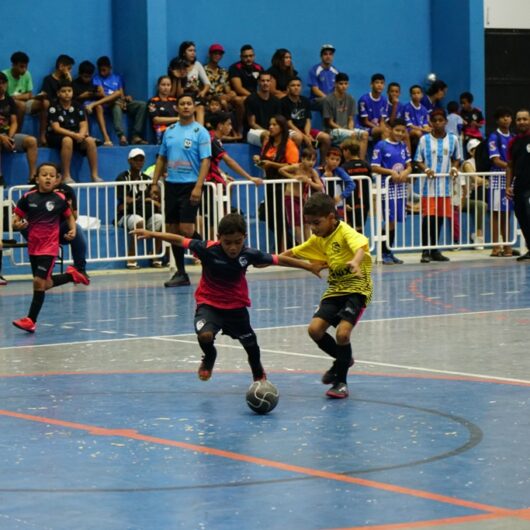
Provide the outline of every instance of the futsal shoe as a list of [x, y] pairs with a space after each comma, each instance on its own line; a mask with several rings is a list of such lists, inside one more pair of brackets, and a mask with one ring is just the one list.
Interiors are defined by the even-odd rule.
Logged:
[[422, 253], [421, 259], [420, 262], [423, 263], [429, 263], [431, 262], [431, 258], [430, 251], [426, 250], [425, 249]]
[[434, 250], [432, 251], [431, 252], [431, 259], [432, 261], [441, 262], [446, 262], [450, 261], [449, 258], [448, 258], [442, 254], [439, 250]]
[[190, 282], [189, 278], [187, 274], [181, 274], [177, 272], [172, 277], [172, 278], [164, 283], [164, 286], [167, 287], [190, 286]]
[[382, 263], [385, 265], [390, 265], [394, 264], [394, 262], [392, 254], [388, 253], [383, 253], [382, 258]]
[[528, 252], [516, 258], [516, 261], [525, 261], [530, 260], [530, 251], [528, 251]]
[[342, 382], [336, 382], [326, 393], [327, 396], [334, 399], [343, 399], [348, 397], [349, 393], [347, 384]]
[[66, 270], [66, 273], [71, 275], [72, 279], [75, 284], [80, 284], [89, 285], [90, 283], [90, 279], [85, 275], [72, 266], [68, 266]]
[[391, 259], [394, 264], [402, 264], [404, 263], [403, 260], [402, 260], [398, 258], [392, 253], [391, 252], [390, 257]]
[[36, 323], [30, 318], [28, 317], [24, 317], [17, 320], [12, 321], [12, 324], [16, 327], [30, 333], [34, 333], [36, 329]]
[[4, 286], [7, 285], [8, 282], [7, 281], [1, 274], [0, 277], [0, 286]]
[[[321, 379], [321, 382], [326, 385], [335, 383], [337, 377], [336, 368], [336, 361], [334, 361], [330, 369], [326, 371], [323, 375]], [[355, 361], [352, 357], [349, 363], [349, 367], [353, 366], [354, 362]]]
[[199, 367], [198, 371], [198, 375], [199, 379], [203, 381], [207, 381], [211, 378], [213, 370], [214, 362], [208, 362], [203, 358]]

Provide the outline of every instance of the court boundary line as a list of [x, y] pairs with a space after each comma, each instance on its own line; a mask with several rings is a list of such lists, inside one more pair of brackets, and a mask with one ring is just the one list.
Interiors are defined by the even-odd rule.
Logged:
[[451, 505], [483, 512], [498, 517], [516, 517], [519, 512], [524, 510], [513, 510], [435, 493], [378, 481], [349, 476], [303, 466], [298, 466], [275, 460], [199, 445], [139, 433], [136, 429], [114, 429], [35, 415], [21, 413], [0, 408], [0, 416], [57, 426], [68, 429], [84, 431], [91, 435], [116, 437], [125, 438], [148, 443], [172, 447], [227, 459], [266, 467], [286, 472], [365, 487]]

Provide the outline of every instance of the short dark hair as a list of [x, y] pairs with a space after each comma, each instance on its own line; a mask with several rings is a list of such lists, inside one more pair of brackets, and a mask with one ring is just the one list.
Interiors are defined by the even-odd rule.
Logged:
[[20, 51], [17, 51], [12, 54], [10, 59], [12, 64], [28, 64], [30, 60], [28, 55], [24, 52]]
[[387, 91], [389, 91], [392, 87], [396, 87], [400, 89], [401, 89], [401, 85], [397, 82], [390, 82], [387, 87]]
[[215, 94], [211, 96], [208, 102], [210, 104], [213, 102], [218, 102], [216, 103], [222, 104], [222, 101], [220, 96]]
[[398, 126], [402, 126], [406, 127], [406, 121], [402, 118], [396, 118], [390, 122], [390, 127], [393, 128], [397, 127]]
[[57, 57], [55, 65], [56, 69], [60, 67], [59, 66], [63, 65], [64, 66], [71, 66], [75, 64], [75, 60], [71, 57], [67, 55], [63, 54], [62, 54]]
[[335, 200], [330, 196], [320, 192], [318, 192], [311, 195], [304, 205], [303, 210], [303, 215], [310, 215], [320, 217], [325, 217], [333, 213], [336, 215]]
[[288, 79], [287, 85], [294, 81], [298, 81], [302, 83], [302, 82], [301, 78], [297, 76], [293, 76]]
[[194, 103], [195, 105], [195, 93], [194, 93], [190, 91], [185, 91], [180, 94], [176, 96], [176, 102], [178, 106], [179, 101], [184, 97], [190, 97]]
[[494, 115], [494, 119], [497, 120], [503, 117], [508, 116], [512, 117], [512, 110], [508, 107], [504, 106], [500, 106], [495, 109]]
[[340, 72], [336, 75], [335, 79], [335, 83], [337, 83], [343, 81], [349, 81], [349, 77], [346, 73], [342, 72]]
[[423, 89], [420, 85], [416, 84], [413, 84], [409, 89], [409, 94], [412, 94], [412, 91], [415, 89], [420, 89], [422, 92], [423, 94]]
[[55, 168], [59, 177], [60, 173], [60, 169], [59, 165], [53, 162], [47, 161], [48, 162], [43, 162], [40, 164], [38, 166], [35, 171], [35, 176], [36, 178], [39, 174], [41, 168], [46, 166], [50, 166]]
[[470, 102], [471, 103], [473, 103], [474, 99], [474, 97], [472, 93], [467, 91], [462, 93], [461, 93], [459, 97], [460, 100], [464, 99]]
[[376, 73], [371, 76], [371, 83], [373, 83], [376, 81], [380, 80], [385, 81], [385, 77], [383, 74], [379, 73]]
[[459, 105], [457, 101], [449, 101], [447, 105], [447, 112], [451, 114], [452, 113], [457, 113], [459, 108]]
[[272, 77], [272, 75], [269, 71], [265, 70], [260, 70], [258, 74], [258, 79], [259, 79], [264, 76], [268, 76]]
[[238, 233], [245, 235], [247, 234], [247, 229], [246, 222], [244, 217], [237, 213], [230, 213], [223, 217], [220, 221], [217, 230], [219, 236], [225, 235], [229, 235], [233, 234]]
[[223, 112], [215, 112], [209, 116], [208, 120], [210, 124], [211, 128], [215, 130], [219, 124], [226, 122], [227, 120], [231, 120], [231, 116], [229, 113]]
[[348, 138], [339, 145], [342, 150], [349, 151], [352, 156], [360, 156], [360, 144], [356, 141], [351, 138]]
[[111, 61], [109, 57], [107, 56], [102, 56], [98, 58], [96, 63], [98, 69], [102, 67], [111, 67]]
[[58, 85], [57, 92], [58, 92], [63, 88], [68, 87], [73, 88], [73, 86], [72, 81], [65, 79], [63, 80], [61, 80]]
[[248, 44], [244, 44], [240, 49], [240, 54], [243, 54], [244, 51], [250, 50], [254, 51], [252, 45]]
[[444, 120], [447, 120], [447, 116], [445, 111], [441, 108], [436, 108], [434, 109], [433, 109], [430, 115], [430, 117], [431, 119], [435, 117], [436, 116], [442, 116]]
[[326, 158], [330, 156], [331, 155], [337, 156], [341, 158], [342, 158], [342, 154], [341, 150], [337, 147], [331, 147], [328, 151], [326, 155]]
[[84, 60], [86, 61], [82, 61], [79, 65], [78, 70], [79, 75], [86, 74], [94, 75], [95, 71], [95, 65], [91, 62], [87, 60]]
[[301, 158], [316, 158], [316, 151], [311, 147], [305, 147], [301, 152]]
[[448, 87], [446, 83], [442, 80], [436, 80], [431, 84], [427, 90], [427, 93], [430, 97], [441, 90], [445, 90]]

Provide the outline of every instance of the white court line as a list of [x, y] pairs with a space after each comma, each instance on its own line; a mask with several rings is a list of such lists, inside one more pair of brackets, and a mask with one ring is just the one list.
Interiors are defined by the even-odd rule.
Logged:
[[97, 322], [113, 322], [117, 320], [115, 319], [101, 319], [99, 320], [95, 321]]
[[466, 294], [454, 294], [453, 297], [455, 298], [459, 298], [468, 297], [468, 295]]
[[505, 294], [516, 294], [521, 292], [518, 290], [513, 290], [511, 291], [505, 291]]
[[257, 312], [272, 311], [272, 308], [258, 308], [253, 311], [256, 311]]
[[400, 299], [397, 300], [401, 302], [412, 301], [416, 301], [419, 299], [415, 298], [402, 298]]
[[[423, 367], [385, 363], [370, 361], [364, 361], [355, 359], [355, 364], [361, 364], [379, 366], [383, 367], [404, 369], [406, 370], [457, 376], [501, 381], [506, 382], [512, 382], [530, 384], [530, 380], [516, 379], [480, 374], [434, 369]], [[259, 347], [262, 352], [272, 353], [290, 356], [324, 359], [329, 360], [329, 356], [316, 355], [303, 353], [280, 351]], [[180, 339], [162, 338], [157, 338], [159, 340], [197, 345], [197, 341]], [[216, 347], [230, 348], [243, 350], [242, 346], [235, 344], [225, 344], [217, 343]]]
[[301, 306], [286, 306], [282, 309], [296, 309], [301, 308]]
[[138, 317], [129, 317], [129, 320], [145, 320], [149, 318], [150, 317], [144, 316], [140, 316]]
[[175, 314], [173, 315], [161, 315], [161, 318], [171, 318], [176, 317], [179, 315]]
[[495, 292], [487, 292], [485, 293], [479, 293], [481, 297], [482, 296], [492, 296], [496, 294]]
[[[86, 340], [66, 342], [42, 344], [32, 344], [16, 346], [8, 346], [0, 347], [0, 351], [4, 350], [21, 349], [30, 349], [48, 347], [56, 347], [83, 344], [89, 344], [103, 342], [107, 342], [131, 340], [141, 340], [176, 337], [195, 336], [194, 332], [183, 333], [159, 336], [142, 336], [130, 338], [99, 339], [95, 340]], [[530, 308], [515, 308], [513, 309], [504, 309], [485, 311], [445, 313], [445, 314], [423, 315], [364, 320], [359, 323], [359, 325], [364, 325], [372, 323], [388, 322], [393, 321], [410, 320], [451, 317], [469, 316], [485, 314], [508, 313], [522, 311], [529, 311]], [[254, 328], [255, 331], [261, 331], [281, 329], [302, 328], [307, 327], [308, 323], [280, 326], [273, 326], [258, 328]], [[88, 328], [84, 328], [80, 331], [95, 331], [94, 329]]]

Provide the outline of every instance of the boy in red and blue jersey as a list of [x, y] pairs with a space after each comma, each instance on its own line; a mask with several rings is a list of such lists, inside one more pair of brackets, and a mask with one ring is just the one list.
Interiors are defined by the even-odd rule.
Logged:
[[43, 304], [46, 290], [70, 282], [88, 285], [89, 281], [87, 277], [71, 266], [67, 267], [66, 273], [52, 276], [53, 267], [59, 251], [60, 224], [63, 217], [67, 221], [69, 230], [64, 234], [64, 238], [69, 241], [75, 238], [76, 232], [76, 225], [74, 217], [65, 196], [55, 189], [59, 183], [59, 173], [57, 167], [52, 163], [46, 162], [37, 167], [36, 188], [29, 191], [19, 200], [14, 211], [13, 228], [18, 230], [28, 229], [28, 249], [33, 277], [33, 297], [28, 316], [19, 319], [12, 322], [14, 326], [32, 333], [36, 330], [36, 321]]
[[262, 267], [273, 265], [301, 268], [310, 271], [319, 277], [319, 272], [324, 266], [320, 263], [309, 263], [285, 256], [274, 255], [244, 246], [247, 232], [245, 219], [240, 214], [229, 214], [222, 218], [218, 226], [218, 241], [201, 241], [173, 234], [148, 231], [143, 229], [135, 229], [131, 233], [143, 238], [156, 238], [190, 250], [201, 260], [202, 274], [195, 295], [197, 305], [194, 320], [199, 345], [203, 353], [202, 360], [198, 370], [198, 378], [206, 382], [211, 377], [217, 354], [214, 342], [219, 331], [239, 341], [247, 353], [249, 363], [254, 381], [267, 379], [260, 358], [260, 350], [255, 333], [251, 326], [247, 308], [251, 305], [246, 277], [247, 268], [251, 265]]

